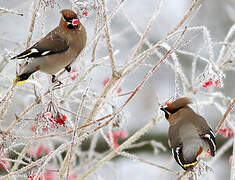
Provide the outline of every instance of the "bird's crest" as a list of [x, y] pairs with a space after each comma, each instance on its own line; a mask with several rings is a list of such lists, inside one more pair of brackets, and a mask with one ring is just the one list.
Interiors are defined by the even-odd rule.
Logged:
[[78, 19], [77, 15], [74, 11], [67, 9], [65, 9], [61, 11], [62, 15], [66, 21], [68, 21], [74, 19]]
[[176, 99], [176, 100], [168, 105], [167, 110], [170, 111], [174, 111], [176, 110], [184, 107], [187, 106], [187, 105], [192, 103], [192, 100], [190, 98], [184, 97], [182, 98]]

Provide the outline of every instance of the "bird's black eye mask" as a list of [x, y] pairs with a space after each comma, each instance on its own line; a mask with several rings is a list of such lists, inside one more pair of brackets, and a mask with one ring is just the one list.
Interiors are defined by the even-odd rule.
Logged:
[[166, 106], [165, 108], [161, 107], [160, 109], [160, 110], [164, 111], [165, 114], [165, 118], [168, 119], [169, 118], [169, 114], [173, 114], [180, 110], [182, 107], [180, 107], [176, 109], [172, 110], [169, 111]]
[[79, 22], [78, 18], [68, 18], [64, 17], [65, 21], [67, 22], [67, 26], [69, 29], [73, 29], [77, 28], [80, 22]]
[[161, 107], [160, 110], [164, 111], [165, 115], [165, 118], [168, 119], [169, 117], [169, 112], [167, 111], [167, 107], [165, 108]]

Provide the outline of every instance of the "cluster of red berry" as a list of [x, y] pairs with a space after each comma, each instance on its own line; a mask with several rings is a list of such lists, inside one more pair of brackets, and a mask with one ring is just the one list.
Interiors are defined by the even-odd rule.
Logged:
[[76, 69], [72, 69], [70, 73], [71, 75], [71, 77], [70, 77], [73, 82], [79, 75], [78, 71]]
[[[206, 88], [213, 85], [213, 83], [212, 79], [210, 79], [206, 82], [204, 82], [203, 87]], [[216, 86], [217, 87], [221, 87], [221, 85], [220, 80], [215, 80], [214, 82]]]
[[[56, 174], [49, 171], [45, 171], [47, 172], [45, 173], [38, 178], [37, 180], [56, 180], [57, 178], [56, 179]], [[75, 174], [73, 174], [69, 176], [68, 180], [73, 180], [77, 179], [78, 176]], [[28, 176], [27, 179], [28, 180], [34, 180], [35, 174], [32, 174]]]
[[[219, 131], [219, 133], [223, 135], [223, 137], [228, 138], [233, 138], [234, 136], [234, 134], [233, 129], [229, 128], [221, 128]], [[232, 162], [233, 156], [231, 155], [229, 159], [229, 163], [232, 164]]]
[[57, 113], [55, 117], [53, 116], [51, 112], [47, 112], [43, 114], [42, 117], [44, 120], [47, 120], [51, 122], [52, 124], [52, 126], [54, 126], [58, 124], [60, 125], [64, 125], [66, 120], [67, 120], [67, 116], [60, 113]]
[[[107, 78], [105, 79], [104, 79], [102, 84], [104, 85], [102, 86], [106, 86], [106, 85], [109, 81], [111, 79]], [[122, 91], [122, 88], [118, 88], [117, 92], [119, 95]]]
[[[4, 160], [0, 160], [0, 167], [1, 169], [10, 168], [10, 162]], [[7, 155], [5, 153], [1, 155], [1, 158], [7, 158]]]
[[221, 128], [219, 131], [220, 134], [223, 134], [223, 137], [227, 138], [228, 137], [233, 138], [234, 136], [234, 134], [233, 129], [229, 128]]
[[121, 130], [113, 132], [110, 134], [111, 133], [107, 134], [107, 136], [110, 140], [112, 136], [112, 138], [114, 147], [116, 149], [119, 145], [117, 141], [117, 138], [119, 138], [123, 139], [127, 137], [127, 133], [124, 131]]

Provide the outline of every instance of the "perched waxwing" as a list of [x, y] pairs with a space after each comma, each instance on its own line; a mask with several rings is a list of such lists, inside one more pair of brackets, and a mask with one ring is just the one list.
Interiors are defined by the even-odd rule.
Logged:
[[169, 128], [168, 132], [169, 146], [171, 147], [173, 155], [176, 161], [184, 170], [191, 169], [197, 164], [199, 159], [204, 158], [206, 153], [210, 152], [211, 156], [215, 156], [216, 149], [216, 145], [215, 138], [214, 134], [207, 122], [203, 117], [195, 113], [188, 105], [192, 103], [189, 98], [184, 97], [176, 100], [170, 104], [167, 105], [167, 107], [162, 107], [161, 110], [165, 112], [165, 116], [169, 123]]
[[30, 48], [26, 50], [20, 54], [11, 59], [19, 59], [30, 58], [28, 62], [24, 65], [23, 70], [16, 78], [13, 83], [21, 84], [29, 78], [31, 74], [39, 70], [48, 74], [52, 75], [52, 81], [56, 80], [55, 79], [55, 74], [63, 68], [65, 68], [69, 73], [71, 70], [71, 64], [77, 57], [84, 48], [86, 44], [87, 37], [86, 32], [84, 27], [79, 20], [77, 14], [71, 10], [67, 9], [61, 11], [62, 15], [59, 26], [58, 26]]

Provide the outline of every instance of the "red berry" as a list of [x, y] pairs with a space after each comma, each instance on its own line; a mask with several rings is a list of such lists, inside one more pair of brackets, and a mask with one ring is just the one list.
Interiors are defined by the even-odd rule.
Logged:
[[106, 86], [107, 82], [108, 84], [109, 78], [105, 78], [107, 79], [103, 80], [103, 84], [102, 82], [103, 86]]
[[63, 115], [62, 121], [66, 121], [67, 120], [67, 116], [65, 115]]
[[219, 130], [220, 133], [225, 133], [227, 129], [226, 128], [222, 128], [220, 129]]
[[217, 87], [220, 87], [220, 80], [216, 80], [215, 83]]
[[[33, 175], [28, 176], [27, 180], [34, 180], [35, 174], [31, 174]], [[38, 180], [44, 180], [44, 179], [43, 175], [39, 177]]]
[[75, 174], [73, 174], [69, 176], [68, 180], [76, 180], [78, 176]]
[[230, 128], [228, 128], [228, 137], [234, 137], [234, 134], [232, 129]]
[[118, 88], [117, 92], [119, 95], [122, 91], [122, 89], [120, 88]]
[[205, 82], [204, 83], [203, 87], [206, 88], [209, 86], [211, 86], [213, 83], [211, 79], [209, 81]]
[[88, 16], [87, 10], [86, 12], [85, 10], [82, 14], [86, 16]]
[[79, 24], [79, 20], [78, 19], [74, 19], [73, 21], [72, 19], [72, 25], [78, 25]]
[[82, 14], [82, 15], [87, 16], [88, 16], [88, 11], [87, 13], [86, 8], [81, 8]]
[[229, 164], [232, 165], [233, 156], [231, 155], [229, 158]]
[[[119, 145], [117, 141], [117, 137], [118, 137], [122, 139], [126, 138], [127, 136], [126, 132], [121, 130], [117, 131], [116, 131], [112, 133], [111, 134], [113, 140], [114, 148], [116, 149]], [[107, 136], [110, 140], [111, 139], [110, 134], [107, 134]]]
[[[4, 160], [0, 160], [0, 167], [1, 169], [5, 169], [5, 167], [9, 168], [10, 167], [10, 163], [9, 162]], [[5, 154], [3, 154], [2, 157], [5, 158], [8, 156]]]
[[172, 103], [173, 102], [167, 102], [167, 106], [170, 106]]
[[76, 69], [72, 69], [71, 72], [70, 72], [72, 76], [71, 75], [71, 80], [75, 81], [74, 80], [79, 76], [79, 74]]

